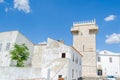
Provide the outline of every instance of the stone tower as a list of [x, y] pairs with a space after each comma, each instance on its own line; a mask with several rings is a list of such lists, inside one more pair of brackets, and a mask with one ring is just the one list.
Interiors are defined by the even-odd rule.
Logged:
[[82, 77], [96, 77], [97, 75], [97, 71], [96, 67], [97, 69], [96, 56], [96, 34], [98, 31], [98, 25], [97, 27], [96, 22], [95, 20], [91, 20], [93, 21], [77, 22], [73, 23], [73, 28], [72, 26], [71, 31], [73, 35], [73, 46], [83, 55], [82, 62]]

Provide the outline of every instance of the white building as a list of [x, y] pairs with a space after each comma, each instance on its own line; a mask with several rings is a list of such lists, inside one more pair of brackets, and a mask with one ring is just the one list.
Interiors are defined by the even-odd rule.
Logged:
[[31, 66], [31, 60], [34, 48], [34, 44], [30, 41], [23, 35], [18, 31], [11, 31], [7, 32], [1, 32], [0, 35], [0, 66], [9, 66], [14, 65], [14, 61], [11, 60], [10, 55], [10, 51], [13, 47], [15, 43], [20, 44], [21, 44], [25, 43], [28, 48], [29, 48], [30, 56], [27, 62], [26, 61], [26, 66]]
[[[44, 78], [47, 78], [48, 76], [49, 75], [49, 79], [52, 80], [58, 80], [58, 78], [64, 78], [64, 80], [71, 80], [76, 79], [76, 80], [81, 77], [81, 61], [82, 55], [74, 48], [70, 46], [65, 45], [64, 43], [60, 41], [56, 41], [52, 39], [48, 38], [47, 43], [45, 44], [40, 44], [35, 46], [35, 48], [33, 58], [32, 66], [38, 68], [36, 67], [41, 67], [42, 69], [42, 73]], [[49, 71], [49, 74], [48, 73]]]
[[[81, 72], [82, 68], [81, 63], [82, 65], [82, 55], [73, 47], [65, 45], [62, 41], [56, 41], [52, 39], [48, 38], [47, 42], [43, 44], [34, 44], [30, 41], [23, 35], [20, 32], [16, 31], [11, 31], [9, 32], [1, 32], [0, 35], [0, 80], [13, 80], [20, 79], [25, 80], [32, 79], [53, 80], [57, 80], [60, 78], [64, 78], [64, 80], [76, 80], [81, 77]], [[18, 68], [14, 67], [14, 61], [12, 61], [10, 55], [9, 51], [13, 48], [14, 43], [21, 44], [25, 43], [29, 49], [30, 53], [30, 57], [26, 63], [26, 67], [24, 68]]]
[[118, 76], [117, 77], [119, 76], [120, 78], [120, 54], [118, 53], [114, 53], [109, 51], [103, 50], [105, 51], [100, 51], [97, 55], [97, 63], [98, 75], [101, 76], [110, 76], [108, 75], [112, 76], [110, 75], [114, 76]]

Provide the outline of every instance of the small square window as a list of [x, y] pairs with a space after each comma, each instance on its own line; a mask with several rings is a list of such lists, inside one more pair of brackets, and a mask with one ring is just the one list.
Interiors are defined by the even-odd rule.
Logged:
[[62, 75], [58, 75], [58, 78], [62, 78]]
[[66, 56], [66, 54], [64, 53], [62, 53], [62, 58], [65, 58]]

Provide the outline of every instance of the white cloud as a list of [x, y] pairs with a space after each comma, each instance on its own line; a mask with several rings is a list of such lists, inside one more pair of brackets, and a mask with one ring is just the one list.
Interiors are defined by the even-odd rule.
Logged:
[[5, 12], [8, 12], [9, 8], [5, 8]]
[[0, 3], [4, 2], [4, 0], [0, 0]]
[[25, 13], [29, 13], [30, 11], [29, 0], [14, 0], [14, 8], [19, 10], [20, 11], [24, 11]]
[[105, 42], [108, 44], [120, 43], [120, 34], [113, 33], [113, 34], [108, 36], [107, 34], [106, 38], [107, 38]]
[[14, 9], [10, 7], [6, 7], [5, 10], [5, 12], [7, 12], [11, 10], [15, 10]]
[[105, 18], [103, 19], [106, 21], [110, 21], [115, 20], [116, 16], [117, 15], [110, 15]]

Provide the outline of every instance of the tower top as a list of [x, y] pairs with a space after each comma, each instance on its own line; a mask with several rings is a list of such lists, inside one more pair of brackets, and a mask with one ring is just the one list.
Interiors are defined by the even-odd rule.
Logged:
[[92, 20], [86, 21], [74, 22], [73, 21], [73, 26], [86, 25], [95, 25], [96, 24], [96, 20], [94, 19]]

